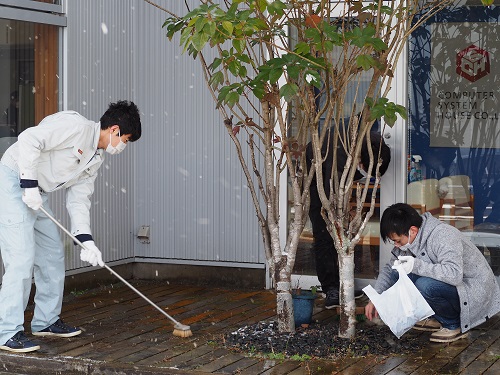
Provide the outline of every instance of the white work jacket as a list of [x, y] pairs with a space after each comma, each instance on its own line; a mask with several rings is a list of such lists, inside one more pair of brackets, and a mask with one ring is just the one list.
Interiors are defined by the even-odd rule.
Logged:
[[91, 234], [90, 221], [90, 199], [94, 191], [94, 182], [97, 176], [97, 172], [104, 160], [102, 149], [97, 149], [100, 133], [100, 123], [96, 123], [85, 118], [75, 111], [62, 111], [44, 118], [38, 126], [28, 128], [19, 135], [18, 140], [5, 153], [1, 162], [18, 170], [21, 179], [38, 180], [38, 186], [46, 192], [51, 192], [62, 189], [66, 189], [66, 205], [71, 221], [71, 230], [74, 235], [83, 234]]

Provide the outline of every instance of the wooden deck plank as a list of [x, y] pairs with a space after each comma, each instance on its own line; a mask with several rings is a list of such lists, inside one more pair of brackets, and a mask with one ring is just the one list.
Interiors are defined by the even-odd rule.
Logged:
[[297, 361], [287, 360], [279, 362], [278, 361], [277, 365], [261, 373], [261, 375], [285, 375], [298, 368], [301, 366], [301, 362]]
[[[388, 375], [450, 373], [465, 375], [481, 374], [496, 375], [500, 373], [500, 313], [482, 325], [471, 330], [468, 338], [449, 344], [430, 343], [420, 350], [406, 355], [369, 356], [361, 358], [344, 358], [336, 360], [314, 359], [302, 362], [289, 360], [273, 360], [250, 357], [245, 352], [237, 353], [226, 349], [219, 344], [225, 334], [264, 320], [276, 320], [276, 297], [273, 292], [227, 289], [213, 289], [196, 286], [164, 284], [158, 282], [130, 281], [144, 294], [180, 322], [191, 326], [194, 335], [186, 339], [172, 335], [173, 323], [127, 287], [119, 283], [65, 297], [61, 316], [67, 323], [81, 326], [84, 330], [83, 335], [66, 339], [45, 337], [33, 339], [41, 345], [41, 350], [29, 354], [30, 361], [41, 361], [67, 359], [77, 361], [86, 361], [81, 370], [74, 370], [75, 375], [101, 371], [97, 367], [92, 370], [92, 366], [114, 366], [118, 369], [128, 366], [138, 369], [148, 369], [147, 374], [159, 373], [240, 374], [322, 375], [343, 374]], [[326, 324], [338, 318], [336, 310], [324, 310], [323, 301], [317, 300], [312, 318], [322, 324]], [[8, 354], [8, 361], [0, 351], [0, 362], [9, 363], [11, 358], [19, 358], [22, 365], [23, 355]], [[26, 311], [27, 323], [32, 315], [32, 305]], [[430, 336], [428, 332], [415, 332], [411, 334]]]
[[251, 366], [244, 369], [237, 374], [240, 375], [257, 375], [261, 374], [270, 369], [274, 368], [278, 365], [280, 361], [277, 360], [263, 359], [262, 360]]
[[[489, 348], [499, 335], [499, 331], [492, 330], [480, 332], [478, 336], [472, 343], [468, 345], [468, 350], [465, 350], [457, 355], [450, 363], [442, 367], [440, 371], [444, 373], [455, 371], [455, 373], [461, 372], [467, 368], [470, 365], [474, 363], [476, 368], [482, 367], [478, 361], [478, 357]], [[479, 332], [477, 331], [472, 333]]]
[[361, 360], [355, 362], [350, 365], [342, 370], [341, 374], [346, 375], [355, 375], [364, 374], [368, 370], [373, 367], [386, 360], [386, 356], [368, 356]]
[[260, 359], [253, 357], [244, 357], [238, 361], [224, 367], [218, 370], [218, 372], [226, 374], [240, 374], [243, 370], [248, 368], [260, 362]]
[[500, 374], [500, 359], [498, 359], [481, 375], [496, 375]]
[[377, 364], [363, 372], [363, 375], [379, 375], [386, 374], [396, 368], [407, 359], [401, 356], [391, 356], [383, 359], [381, 363]]
[[210, 362], [205, 364], [197, 369], [198, 372], [205, 372], [209, 373], [216, 372], [220, 369], [236, 362], [244, 358], [244, 356], [230, 352], [227, 353], [227, 354]]

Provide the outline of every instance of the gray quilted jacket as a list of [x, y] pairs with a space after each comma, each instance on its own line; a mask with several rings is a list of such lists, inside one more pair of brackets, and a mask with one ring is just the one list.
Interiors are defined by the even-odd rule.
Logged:
[[423, 223], [408, 251], [401, 251], [395, 247], [394, 254], [390, 261], [381, 271], [375, 285], [375, 289], [379, 294], [394, 284], [390, 281], [391, 267], [397, 255], [407, 255], [411, 252], [416, 258], [412, 272], [418, 275], [433, 278], [457, 287], [461, 305], [461, 330], [465, 332], [480, 324], [500, 311], [500, 288], [492, 271], [485, 258], [473, 243], [463, 236], [459, 230], [435, 218], [429, 213], [424, 213], [423, 218]]

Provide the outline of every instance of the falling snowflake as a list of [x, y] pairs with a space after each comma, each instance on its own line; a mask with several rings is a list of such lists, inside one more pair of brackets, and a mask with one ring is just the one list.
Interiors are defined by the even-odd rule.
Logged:
[[106, 24], [105, 23], [101, 23], [101, 29], [103, 33], [104, 34], [108, 34], [108, 29]]

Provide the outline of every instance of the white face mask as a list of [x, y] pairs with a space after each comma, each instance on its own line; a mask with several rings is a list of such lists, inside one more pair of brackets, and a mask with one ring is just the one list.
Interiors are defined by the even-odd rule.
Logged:
[[117, 146], [112, 146], [112, 135], [110, 132], [110, 140], [108, 145], [105, 151], [112, 155], [115, 155], [120, 153], [125, 149], [126, 145], [121, 139], [121, 136], [120, 131], [118, 132], [119, 142]]
[[399, 246], [399, 249], [403, 251], [409, 250], [410, 246], [411, 246], [410, 241], [410, 232], [409, 230], [408, 236], [408, 240], [407, 244]]

